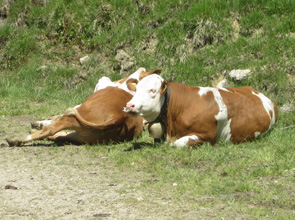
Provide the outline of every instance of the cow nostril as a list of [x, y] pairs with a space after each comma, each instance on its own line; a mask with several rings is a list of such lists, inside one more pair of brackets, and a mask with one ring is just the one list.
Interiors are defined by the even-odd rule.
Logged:
[[126, 107], [129, 108], [134, 108], [135, 106], [135, 105], [131, 103], [127, 103]]
[[128, 112], [126, 113], [130, 112], [135, 111], [135, 104], [129, 103], [127, 103], [126, 106], [123, 111]]

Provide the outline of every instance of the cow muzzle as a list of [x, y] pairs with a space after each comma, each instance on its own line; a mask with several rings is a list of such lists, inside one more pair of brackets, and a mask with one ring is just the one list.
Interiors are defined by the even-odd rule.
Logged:
[[130, 103], [128, 103], [127, 102], [126, 107], [123, 108], [123, 111], [127, 113], [137, 113], [135, 107], [135, 105]]

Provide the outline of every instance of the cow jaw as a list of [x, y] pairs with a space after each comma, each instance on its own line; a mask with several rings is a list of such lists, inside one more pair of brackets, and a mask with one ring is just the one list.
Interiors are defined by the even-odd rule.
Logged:
[[163, 80], [164, 82], [163, 78], [155, 74], [148, 76], [138, 83], [137, 87], [136, 88], [137, 90], [134, 96], [127, 104], [125, 110], [126, 112], [135, 114], [139, 115], [143, 117], [148, 121], [151, 122], [155, 120], [161, 112], [161, 108], [164, 102], [165, 97], [164, 96], [160, 91]]

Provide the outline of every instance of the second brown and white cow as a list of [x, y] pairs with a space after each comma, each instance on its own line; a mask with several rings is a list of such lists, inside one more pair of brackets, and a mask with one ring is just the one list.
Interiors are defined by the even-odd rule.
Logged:
[[[32, 141], [47, 138], [56, 142], [68, 142], [78, 144], [82, 144], [86, 143], [91, 144], [97, 144], [128, 141], [141, 134], [143, 129], [143, 117], [134, 118], [121, 110], [132, 97], [131, 93], [120, 87], [125, 81], [129, 88], [135, 87], [134, 83], [137, 79], [141, 80], [144, 77], [156, 73], [160, 74], [161, 70], [157, 69], [149, 72], [141, 71], [135, 78], [131, 77], [128, 77], [116, 86], [103, 86], [86, 99], [82, 104], [74, 107], [67, 110], [65, 114], [58, 116], [51, 120], [36, 122], [34, 126], [38, 126], [43, 129], [32, 132], [31, 134], [24, 137], [19, 137], [6, 140], [10, 146], [20, 146]], [[57, 133], [66, 129], [74, 130], [74, 132], [63, 134]]]
[[213, 144], [220, 140], [229, 141], [235, 143], [239, 143], [252, 140], [265, 132], [269, 131], [277, 121], [278, 113], [277, 105], [267, 97], [250, 87], [226, 88], [196, 87], [165, 81], [160, 75], [150, 75], [139, 82], [136, 88], [136, 92], [132, 99], [127, 103], [125, 110], [128, 114], [138, 115], [143, 117], [152, 124], [159, 121], [161, 125], [157, 132], [162, 132], [167, 140], [177, 147], [189, 146], [206, 142]]

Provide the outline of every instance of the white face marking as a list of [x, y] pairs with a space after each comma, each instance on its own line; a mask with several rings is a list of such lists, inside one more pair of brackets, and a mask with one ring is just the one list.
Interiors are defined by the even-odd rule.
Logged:
[[180, 138], [173, 143], [172, 142], [172, 146], [175, 146], [177, 148], [182, 148], [186, 146], [187, 146], [188, 143], [190, 139], [197, 142], [198, 140], [199, 142], [199, 138], [195, 135], [190, 135], [192, 136], [185, 136], [181, 138]]
[[141, 73], [142, 72], [144, 71], [145, 73], [146, 69], [142, 67], [140, 68], [135, 72], [129, 76], [127, 80], [122, 83], [123, 84], [118, 83], [118, 86], [119, 88], [124, 90], [128, 92], [133, 95], [136, 93], [134, 92], [129, 90], [126, 83], [127, 83], [128, 79], [137, 79], [139, 82], [139, 80]]
[[[274, 105], [270, 99], [265, 96], [261, 93], [256, 94], [255, 92], [252, 92], [252, 94], [260, 98], [260, 100], [261, 100], [264, 107], [268, 115], [269, 115], [270, 121], [269, 130], [275, 123], [275, 114]], [[271, 116], [270, 111], [272, 111], [272, 115]]]
[[212, 92], [214, 96], [214, 98], [219, 108], [219, 111], [217, 115], [215, 115], [215, 117], [217, 121], [217, 127], [216, 138], [217, 142], [219, 140], [230, 141], [231, 135], [231, 130], [230, 128], [231, 120], [232, 119], [228, 120], [228, 111], [226, 106], [224, 103], [220, 93], [219, 90], [224, 90], [222, 91], [230, 92], [230, 91], [224, 88], [220, 89], [221, 88], [201, 87], [200, 88], [199, 95], [201, 96], [207, 94], [207, 92]]
[[134, 112], [139, 113], [139, 115], [144, 117], [146, 120], [150, 122], [155, 120], [158, 116], [160, 114], [161, 108], [164, 102], [164, 96], [160, 94], [160, 90], [162, 83], [164, 80], [162, 77], [156, 74], [153, 74], [146, 77], [138, 83], [135, 95], [133, 97], [127, 104], [127, 106], [129, 106], [133, 105], [134, 109], [131, 110]]
[[139, 78], [140, 76], [142, 71], [146, 72], [146, 69], [142, 67], [139, 68], [139, 69], [128, 77], [127, 80], [122, 83], [122, 84], [118, 82], [112, 82], [109, 77], [106, 77], [104, 76], [99, 79], [98, 82], [95, 87], [94, 92], [98, 91], [110, 86], [113, 87], [117, 87], [124, 90], [125, 91], [133, 95], [135, 92], [129, 90], [126, 83], [128, 79], [129, 79], [133, 78], [138, 80], [139, 82]]

